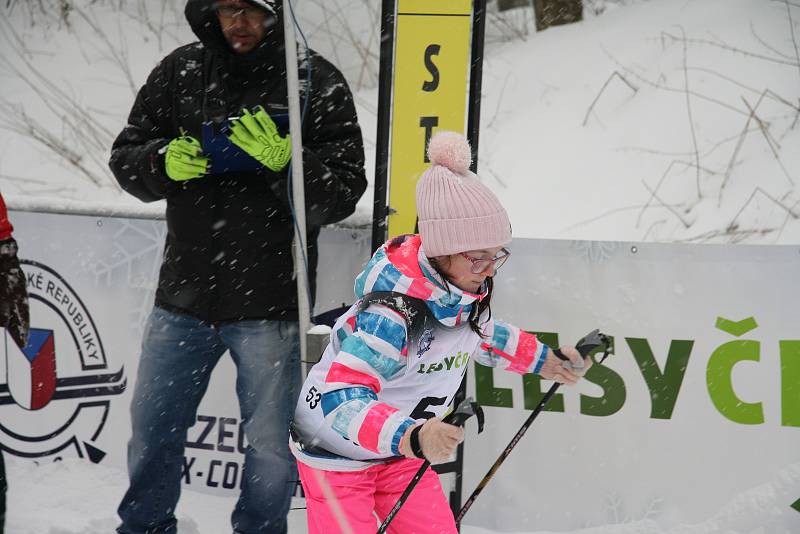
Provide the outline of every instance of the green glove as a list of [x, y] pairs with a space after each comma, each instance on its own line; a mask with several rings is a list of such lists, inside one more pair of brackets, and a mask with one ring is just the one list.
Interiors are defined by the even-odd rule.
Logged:
[[202, 149], [200, 142], [195, 138], [184, 135], [174, 139], [166, 146], [165, 161], [165, 166], [166, 172], [169, 178], [175, 181], [184, 181], [200, 177], [206, 174], [209, 167], [209, 159], [201, 155]]
[[281, 137], [276, 124], [261, 106], [258, 106], [255, 114], [251, 114], [248, 110], [244, 110], [241, 117], [231, 120], [230, 127], [231, 132], [228, 136], [231, 142], [238, 146], [270, 170], [278, 172], [285, 168], [291, 158], [291, 145], [290, 136]]

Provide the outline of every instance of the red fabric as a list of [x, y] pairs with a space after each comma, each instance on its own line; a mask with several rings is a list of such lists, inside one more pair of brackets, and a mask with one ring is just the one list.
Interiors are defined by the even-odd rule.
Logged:
[[13, 230], [13, 226], [9, 223], [6, 207], [1, 193], [0, 195], [0, 240], [4, 240], [10, 238]]
[[485, 342], [481, 344], [481, 348], [484, 352], [497, 354], [511, 363], [505, 370], [522, 375], [533, 372], [532, 366], [539, 349], [539, 342], [535, 335], [529, 333], [524, 331], [520, 331], [519, 335], [517, 348], [515, 354], [510, 354]]
[[386, 255], [390, 262], [403, 274], [411, 278], [426, 280], [419, 264], [418, 255], [419, 248], [421, 244], [421, 239], [419, 235], [407, 235], [392, 239], [385, 245], [386, 249]]
[[38, 354], [31, 366], [32, 384], [32, 391], [31, 410], [37, 410], [42, 408], [48, 404], [52, 398], [56, 388], [56, 361], [54, 345], [54, 339], [51, 334], [47, 339], [43, 346], [39, 349]]
[[342, 383], [360, 385], [368, 387], [378, 394], [381, 389], [380, 381], [376, 377], [350, 368], [335, 361], [330, 367], [325, 380], [326, 383]]
[[[343, 531], [320, 483], [327, 485], [335, 497], [339, 507], [353, 534], [374, 534], [378, 527], [374, 512], [381, 521], [387, 516], [421, 465], [423, 460], [413, 459], [403, 459], [357, 471], [349, 472], [316, 470], [301, 462], [297, 463], [298, 469], [306, 499], [309, 534], [341, 534]], [[389, 534], [457, 534], [454, 518], [436, 473], [429, 467], [388, 528]]]
[[531, 373], [533, 362], [539, 350], [539, 343], [535, 335], [529, 333], [524, 331], [520, 331], [516, 352], [512, 360], [512, 365], [507, 368], [507, 370], [521, 374]]
[[386, 420], [399, 410], [385, 403], [380, 403], [371, 407], [362, 422], [358, 434], [358, 441], [361, 446], [373, 452], [378, 452], [379, 437]]

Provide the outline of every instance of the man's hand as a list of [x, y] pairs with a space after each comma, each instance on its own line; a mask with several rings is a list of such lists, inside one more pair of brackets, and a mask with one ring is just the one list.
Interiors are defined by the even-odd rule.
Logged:
[[261, 106], [258, 106], [256, 114], [251, 114], [248, 110], [244, 109], [240, 118], [231, 120], [230, 128], [231, 132], [228, 136], [231, 142], [238, 146], [266, 167], [274, 172], [279, 172], [285, 168], [291, 158], [291, 145], [290, 136], [281, 137], [276, 124]]
[[167, 145], [165, 155], [165, 166], [166, 172], [169, 178], [175, 181], [184, 181], [204, 176], [207, 172], [209, 168], [209, 158], [202, 156], [202, 148], [200, 143], [196, 138], [185, 135], [174, 139]]
[[564, 384], [573, 385], [586, 373], [593, 363], [591, 357], [582, 358], [577, 350], [571, 346], [564, 346], [560, 348], [562, 354], [569, 358], [569, 361], [562, 361], [549, 349], [544, 363], [539, 373], [543, 378]]
[[5, 327], [18, 346], [22, 349], [26, 346], [29, 329], [29, 309], [25, 275], [20, 267], [17, 255], [17, 245], [13, 237], [0, 242], [0, 327]]

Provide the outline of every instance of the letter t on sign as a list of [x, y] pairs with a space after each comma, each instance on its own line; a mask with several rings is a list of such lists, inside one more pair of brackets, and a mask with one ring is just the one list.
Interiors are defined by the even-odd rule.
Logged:
[[420, 118], [420, 127], [425, 127], [425, 140], [423, 148], [423, 159], [426, 164], [430, 162], [427, 155], [427, 149], [430, 139], [432, 135], [432, 131], [434, 127], [438, 126], [438, 116], [425, 116]]

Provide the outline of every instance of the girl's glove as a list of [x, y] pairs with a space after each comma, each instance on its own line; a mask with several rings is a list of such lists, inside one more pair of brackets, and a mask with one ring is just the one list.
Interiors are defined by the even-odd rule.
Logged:
[[201, 155], [203, 150], [200, 143], [196, 138], [185, 135], [174, 139], [166, 146], [165, 155], [165, 169], [168, 177], [175, 181], [184, 181], [204, 176], [207, 172], [209, 168], [209, 159]]
[[436, 417], [427, 421], [423, 424], [408, 429], [401, 440], [400, 451], [406, 458], [423, 458], [434, 464], [445, 462], [451, 457], [456, 448], [464, 439], [464, 428], [444, 423], [440, 418]]
[[569, 358], [569, 361], [561, 361], [549, 347], [546, 358], [539, 373], [543, 378], [564, 384], [573, 385], [586, 373], [593, 363], [591, 357], [582, 358], [578, 350], [571, 346], [564, 346], [559, 348], [562, 354]]
[[285, 168], [291, 158], [291, 145], [290, 136], [281, 137], [276, 124], [261, 106], [257, 106], [256, 114], [252, 114], [246, 109], [242, 111], [242, 116], [237, 119], [231, 119], [228, 139], [273, 172], [279, 172]]

